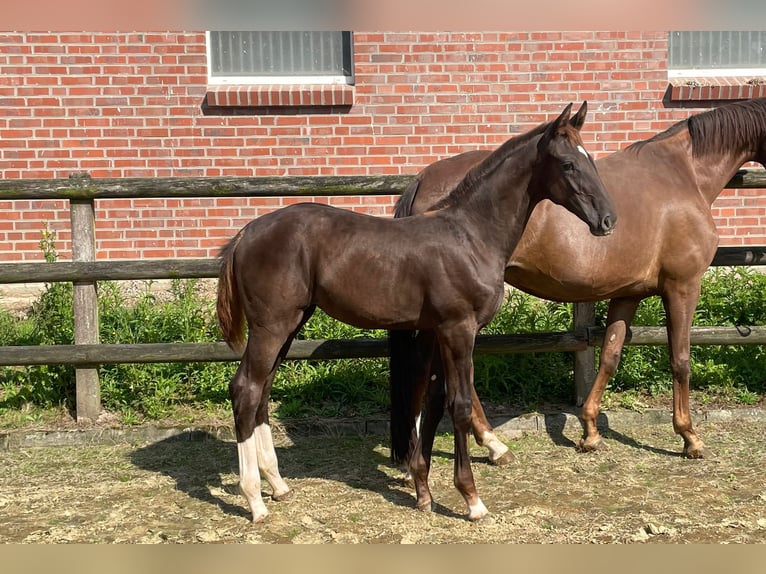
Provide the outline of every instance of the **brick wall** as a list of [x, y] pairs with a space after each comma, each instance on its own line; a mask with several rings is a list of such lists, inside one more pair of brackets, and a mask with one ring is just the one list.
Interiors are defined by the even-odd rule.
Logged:
[[[0, 33], [0, 176], [6, 179], [61, 178], [83, 170], [97, 177], [237, 176], [387, 174], [414, 173], [432, 161], [470, 149], [497, 146], [509, 136], [549, 119], [569, 102], [589, 101], [589, 117], [583, 132], [587, 147], [598, 157], [645, 138], [706, 107], [667, 106], [662, 102], [668, 87], [665, 32], [396, 33], [354, 33], [355, 80], [349, 105], [212, 107], [207, 81], [205, 33], [197, 32], [105, 34], [101, 33]], [[96, 203], [98, 258], [208, 257], [246, 221], [295, 199], [100, 200]], [[68, 206], [66, 201], [0, 201], [0, 256], [4, 261], [41, 259], [38, 243], [45, 224], [58, 232], [60, 257], [69, 258]], [[759, 190], [726, 190], [716, 202], [713, 211], [724, 245], [766, 244], [766, 196]], [[382, 215], [390, 213], [394, 197], [331, 199], [336, 205]]]

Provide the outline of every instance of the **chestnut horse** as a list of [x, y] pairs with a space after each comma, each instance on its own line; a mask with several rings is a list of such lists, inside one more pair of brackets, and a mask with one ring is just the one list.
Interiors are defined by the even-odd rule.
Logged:
[[[261, 471], [279, 500], [290, 492], [280, 474], [268, 419], [268, 399], [275, 372], [298, 331], [318, 306], [335, 319], [363, 328], [424, 329], [434, 333], [444, 365], [448, 408], [453, 421], [455, 449], [454, 483], [468, 505], [470, 521], [482, 518], [488, 512], [477, 493], [470, 465], [467, 443], [472, 405], [473, 370], [472, 353], [476, 333], [493, 318], [503, 300], [505, 266], [535, 205], [547, 198], [562, 205], [586, 222], [594, 234], [607, 235], [615, 223], [614, 211], [591, 158], [585, 152], [579, 132], [585, 113], [569, 121], [572, 103], [555, 119], [503, 144], [470, 171], [438, 210], [416, 217], [390, 220], [319, 204], [303, 203], [283, 208], [250, 222], [222, 249], [217, 304], [218, 321], [226, 342], [234, 349], [242, 349], [246, 318], [247, 339], [242, 360], [229, 386], [235, 424], [241, 489], [250, 506], [254, 523], [264, 519], [269, 514], [261, 496]], [[430, 510], [432, 501], [428, 485], [431, 445], [425, 443], [412, 462], [418, 508]]]
[[[542, 204], [534, 211], [505, 271], [505, 280], [511, 285], [538, 297], [563, 302], [589, 302], [610, 299], [604, 341], [597, 375], [580, 415], [584, 435], [577, 448], [582, 451], [596, 450], [604, 445], [596, 424], [605, 387], [618, 366], [626, 334], [641, 299], [659, 294], [665, 308], [673, 391], [673, 429], [684, 439], [683, 455], [693, 458], [707, 457], [710, 453], [693, 428], [689, 407], [690, 355], [690, 330], [703, 275], [716, 253], [718, 238], [710, 206], [734, 174], [746, 162], [766, 163], [766, 97], [732, 104], [691, 116], [658, 134], [598, 160], [596, 164], [622, 222], [608, 238], [595, 240], [567, 212], [550, 203]], [[391, 428], [393, 462], [405, 462], [417, 435], [416, 421], [428, 380], [440, 378], [437, 372], [419, 372], [413, 342], [414, 332], [390, 332], [392, 393]], [[436, 162], [423, 169], [397, 202], [395, 218], [423, 212], [447, 194], [469, 169], [488, 155], [488, 151], [474, 151]], [[475, 393], [473, 397], [472, 430], [478, 444], [488, 448], [490, 461], [500, 465], [513, 459], [506, 445], [496, 438]]]

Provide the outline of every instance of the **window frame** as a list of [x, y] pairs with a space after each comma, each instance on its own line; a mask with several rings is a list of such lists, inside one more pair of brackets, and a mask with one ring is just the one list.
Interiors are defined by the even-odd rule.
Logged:
[[[670, 68], [670, 58], [672, 35], [676, 32], [689, 32], [682, 30], [673, 30], [668, 32], [668, 77], [670, 80], [677, 79], [700, 78], [752, 77], [762, 77], [766, 76], [766, 63], [761, 67], [721, 67], [675, 68]], [[738, 32], [740, 31], [734, 30], [730, 32]]]
[[297, 75], [293, 76], [279, 75], [251, 75], [247, 76], [241, 75], [232, 76], [220, 75], [213, 75], [212, 68], [212, 46], [210, 30], [205, 30], [207, 66], [207, 79], [208, 85], [215, 86], [251, 85], [251, 86], [274, 85], [280, 86], [297, 85], [354, 85], [355, 81], [354, 74], [354, 44], [352, 31], [339, 31], [348, 33], [348, 49], [350, 53], [350, 75]]

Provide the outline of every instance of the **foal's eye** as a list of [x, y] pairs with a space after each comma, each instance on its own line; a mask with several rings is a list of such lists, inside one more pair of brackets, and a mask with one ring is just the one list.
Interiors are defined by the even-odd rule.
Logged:
[[564, 162], [562, 165], [562, 169], [566, 172], [571, 172], [575, 170], [575, 167], [573, 162]]

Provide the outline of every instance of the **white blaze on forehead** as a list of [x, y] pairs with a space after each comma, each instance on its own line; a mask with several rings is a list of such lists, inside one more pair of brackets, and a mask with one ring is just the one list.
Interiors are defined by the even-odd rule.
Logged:
[[580, 145], [577, 146], [578, 151], [587, 157], [589, 157], [589, 156], [586, 150]]

